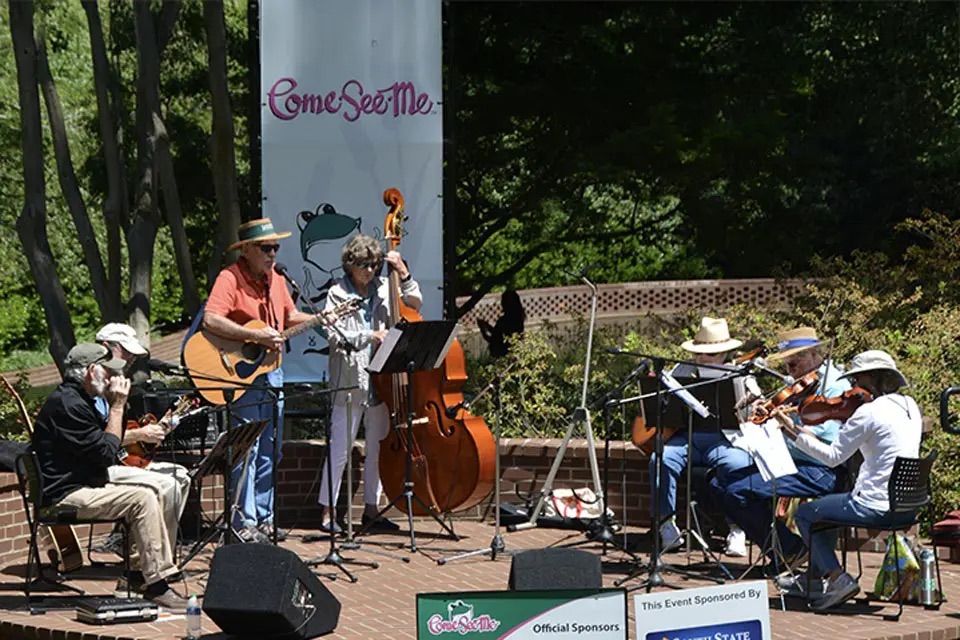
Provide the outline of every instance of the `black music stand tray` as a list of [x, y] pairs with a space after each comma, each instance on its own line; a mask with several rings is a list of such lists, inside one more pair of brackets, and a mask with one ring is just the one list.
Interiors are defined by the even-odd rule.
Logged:
[[[225, 484], [230, 482], [230, 472], [243, 458], [245, 468], [249, 461], [249, 450], [258, 439], [266, 426], [266, 420], [248, 422], [230, 429], [219, 437], [207, 455], [190, 473], [192, 482], [218, 471], [223, 471]], [[181, 570], [209, 543], [221, 534], [226, 534], [231, 527], [232, 511], [236, 504], [236, 498], [225, 502], [223, 511], [207, 530], [194, 544], [178, 565]], [[241, 473], [241, 480], [245, 476]]]
[[[409, 439], [413, 439], [413, 429], [418, 422], [413, 404], [413, 384], [415, 372], [433, 370], [441, 365], [455, 337], [457, 322], [444, 320], [409, 323], [402, 321], [389, 330], [367, 369], [371, 373], [384, 374], [407, 373], [407, 413], [405, 417], [392, 415], [393, 429], [408, 429]], [[407, 447], [404, 474], [404, 491], [395, 497], [364, 527], [357, 533], [356, 538], [366, 534], [388, 510], [405, 501], [410, 538], [410, 552], [418, 552], [413, 522], [413, 507], [416, 502], [455, 540], [460, 540], [457, 535], [415, 491], [412, 474], [413, 468], [413, 455], [411, 447]]]

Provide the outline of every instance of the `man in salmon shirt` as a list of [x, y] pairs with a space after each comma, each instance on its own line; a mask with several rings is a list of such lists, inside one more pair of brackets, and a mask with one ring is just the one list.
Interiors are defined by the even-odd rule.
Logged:
[[[262, 218], [243, 223], [238, 230], [238, 240], [227, 249], [241, 249], [238, 261], [220, 272], [207, 301], [203, 321], [204, 329], [227, 339], [253, 342], [272, 349], [282, 349], [284, 341], [280, 334], [285, 329], [311, 319], [312, 315], [297, 310], [281, 276], [273, 271], [281, 240], [290, 236], [291, 232], [276, 232], [269, 218]], [[267, 542], [274, 526], [273, 473], [281, 454], [283, 402], [282, 396], [283, 372], [279, 368], [253, 379], [252, 386], [230, 407], [235, 422], [267, 420], [267, 424], [258, 440], [251, 449], [245, 475], [241, 478], [243, 464], [238, 465], [232, 472], [231, 482], [235, 490], [238, 508], [232, 515], [232, 526], [244, 542]], [[244, 328], [244, 324], [254, 319], [263, 321], [267, 326], [260, 329]], [[286, 534], [278, 529], [278, 539], [283, 539]]]

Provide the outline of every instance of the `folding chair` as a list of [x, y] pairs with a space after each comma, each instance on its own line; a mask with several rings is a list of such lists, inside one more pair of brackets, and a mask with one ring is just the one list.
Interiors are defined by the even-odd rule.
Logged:
[[[51, 526], [60, 525], [115, 523], [120, 525], [124, 539], [124, 566], [127, 576], [130, 570], [129, 531], [126, 521], [122, 518], [113, 519], [101, 518], [80, 518], [74, 507], [55, 505], [43, 507], [43, 481], [35, 451], [31, 450], [16, 458], [16, 470], [19, 488], [30, 533], [30, 539], [24, 590], [31, 614], [44, 613], [47, 607], [35, 606], [31, 599], [31, 590], [33, 582], [33, 566], [36, 562], [38, 576], [37, 581], [48, 585], [67, 589], [79, 595], [84, 595], [84, 590], [62, 583], [63, 577], [58, 575], [58, 579], [50, 579], [44, 575], [42, 562], [39, 550], [39, 529], [41, 525]], [[126, 597], [130, 597], [129, 582]]]
[[[931, 470], [939, 452], [934, 450], [925, 458], [913, 458], [897, 457], [888, 484], [890, 513], [901, 514], [913, 514], [910, 519], [901, 522], [894, 526], [868, 528], [895, 534], [907, 531], [918, 523], [920, 511], [931, 502], [930, 479]], [[861, 523], [838, 521], [820, 521], [811, 527], [811, 537], [819, 532], [835, 528], [854, 529], [854, 538], [858, 528], [865, 528]], [[943, 601], [943, 592], [938, 557], [934, 554], [938, 589], [938, 602], [934, 605], [925, 605], [925, 608], [938, 609]], [[902, 583], [897, 545], [893, 545], [897, 578], [897, 589], [893, 592], [899, 596]], [[899, 621], [903, 609], [903, 597], [898, 597], [898, 612], [894, 615], [885, 615], [884, 620]], [[862, 574], [862, 558], [859, 546], [857, 548], [858, 576]], [[842, 550], [845, 562], [847, 537], [844, 536]], [[811, 576], [807, 571], [807, 592], [809, 593]]]

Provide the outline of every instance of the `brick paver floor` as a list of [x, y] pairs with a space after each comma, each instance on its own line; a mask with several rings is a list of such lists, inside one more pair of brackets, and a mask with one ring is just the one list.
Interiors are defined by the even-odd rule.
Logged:
[[[415, 638], [415, 593], [424, 592], [505, 589], [511, 561], [505, 556], [494, 562], [484, 556], [438, 565], [436, 559], [456, 552], [489, 546], [493, 528], [476, 522], [457, 522], [457, 532], [464, 537], [459, 543], [435, 536], [438, 528], [432, 521], [419, 521], [417, 527], [422, 553], [392, 550], [393, 558], [372, 553], [387, 551], [392, 543], [406, 542], [407, 536], [379, 535], [368, 537], [361, 550], [345, 552], [346, 557], [381, 562], [378, 569], [357, 569], [358, 582], [351, 584], [346, 579], [322, 580], [344, 607], [336, 631], [328, 637], [342, 639]], [[881, 614], [893, 612], [894, 605], [872, 604], [851, 604], [832, 615], [816, 615], [798, 608], [796, 601], [787, 600], [788, 611], [781, 611], [778, 598], [770, 598], [773, 637], [782, 640], [817, 638], [850, 639], [894, 638], [936, 640], [960, 637], [960, 596], [960, 567], [946, 563], [941, 566], [946, 594], [954, 597], [938, 611], [929, 611], [917, 606], [908, 606], [900, 623], [884, 621]], [[21, 638], [117, 638], [168, 640], [182, 637], [186, 626], [183, 616], [164, 616], [157, 622], [99, 627], [76, 622], [72, 611], [58, 611], [32, 617], [25, 609], [21, 586], [22, 566], [11, 566], [0, 573], [0, 639]], [[504, 535], [508, 550], [531, 549], [583, 540], [582, 534], [548, 529], [536, 529]], [[90, 570], [74, 583], [97, 595], [111, 591], [115, 582], [110, 570]], [[611, 549], [604, 558], [604, 580], [608, 586], [631, 570], [624, 553]], [[198, 593], [204, 590], [211, 551], [206, 551], [190, 564], [187, 590]], [[285, 545], [305, 559], [323, 557], [328, 549], [325, 542], [302, 543], [300, 531], [295, 531]], [[865, 553], [865, 585], [872, 585], [881, 555]], [[682, 587], [705, 586], [706, 581], [666, 575], [669, 582]], [[225, 638], [210, 619], [203, 617], [204, 638]], [[670, 554], [670, 562], [685, 564], [684, 554]], [[633, 597], [628, 600], [633, 639]], [[599, 552], [599, 545], [587, 544], [581, 547]], [[742, 569], [746, 563], [730, 564], [730, 570]]]

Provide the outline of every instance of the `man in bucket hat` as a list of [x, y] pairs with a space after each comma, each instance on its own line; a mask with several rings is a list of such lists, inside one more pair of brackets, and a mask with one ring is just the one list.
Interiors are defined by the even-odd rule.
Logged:
[[[796, 474], [780, 477], [774, 483], [763, 478], [755, 464], [722, 478], [718, 476], [711, 480], [711, 489], [720, 496], [726, 516], [740, 526], [751, 541], [761, 545], [767, 540], [773, 516], [771, 501], [775, 492], [778, 497], [818, 497], [833, 491], [836, 481], [835, 471], [789, 442], [788, 448], [798, 470]], [[799, 327], [781, 332], [778, 336], [777, 351], [767, 359], [772, 362], [782, 361], [790, 376], [798, 380], [810, 372], [817, 371], [820, 381], [815, 392], [826, 397], [840, 396], [850, 387], [838, 368], [825, 358], [821, 350], [822, 342], [812, 327]], [[802, 554], [803, 546], [795, 536], [791, 537], [786, 527], [778, 521], [778, 538], [781, 542], [781, 549], [787, 558]], [[832, 420], [810, 428], [812, 434], [827, 445], [836, 440], [840, 425], [838, 421]], [[789, 595], [804, 595], [799, 591], [806, 581], [797, 581], [788, 573], [778, 585]]]
[[[178, 573], [157, 494], [145, 487], [109, 483], [108, 468], [116, 462], [123, 432], [124, 412], [131, 382], [123, 376], [124, 360], [114, 357], [104, 345], [80, 342], [70, 350], [64, 362], [64, 380], [46, 400], [36, 420], [32, 440], [44, 486], [44, 506], [51, 509], [73, 510], [81, 518], [123, 518], [129, 526], [134, 541], [139, 551], [137, 561], [145, 583], [144, 596], [165, 608], [183, 612], [187, 602], [170, 588], [167, 580]], [[110, 407], [106, 418], [97, 411], [94, 399], [103, 396]]]
[[918, 458], [922, 427], [921, 412], [915, 400], [898, 391], [908, 383], [889, 353], [871, 349], [855, 356], [844, 376], [872, 394], [875, 399], [862, 405], [845, 421], [837, 439], [831, 444], [824, 443], [809, 427], [798, 427], [780, 414], [778, 418], [789, 436], [795, 438], [797, 447], [822, 462], [833, 467], [843, 463], [859, 450], [864, 459], [851, 492], [831, 495], [800, 505], [796, 517], [797, 526], [810, 551], [810, 571], [820, 586], [821, 596], [811, 603], [811, 609], [822, 610], [833, 607], [855, 596], [859, 591], [857, 580], [842, 570], [835, 553], [838, 529], [831, 529], [811, 536], [812, 527], [818, 522], [837, 520], [856, 522], [864, 528], [886, 528], [912, 521], [914, 514], [890, 513], [888, 485], [896, 457]]
[[[682, 429], [664, 443], [659, 488], [652, 484], [652, 508], [657, 500], [660, 518], [659, 529], [663, 551], [681, 547], [683, 539], [675, 518], [677, 487], [679, 479], [689, 461], [696, 466], [704, 465], [715, 469], [716, 475], [724, 477], [728, 474], [751, 465], [753, 460], [746, 451], [733, 447], [721, 431], [693, 431], [692, 436], [692, 450], [688, 450], [688, 435], [686, 429]], [[728, 353], [742, 345], [742, 341], [731, 338], [726, 320], [721, 318], [704, 317], [693, 339], [683, 342], [680, 347], [692, 355], [695, 363], [703, 365], [722, 365]], [[705, 378], [718, 377], [724, 374], [722, 370], [700, 367], [690, 370], [687, 365], [680, 364], [673, 369], [673, 374]], [[740, 530], [732, 529], [728, 541], [728, 550], [739, 556], [737, 540]], [[655, 454], [650, 457], [650, 477], [655, 479], [657, 471], [657, 458]], [[745, 543], [739, 542], [743, 549], [743, 555], [746, 555]]]
[[[243, 223], [238, 230], [238, 238], [227, 250], [240, 249], [240, 256], [236, 263], [222, 270], [216, 280], [205, 307], [203, 329], [228, 339], [256, 343], [272, 349], [283, 349], [282, 331], [313, 317], [297, 309], [282, 277], [273, 270], [280, 247], [278, 240], [289, 237], [291, 232], [276, 232], [269, 217]], [[267, 424], [258, 440], [251, 448], [245, 476], [241, 477], [244, 464], [240, 464], [233, 470], [231, 481], [237, 493], [239, 509], [233, 514], [232, 524], [242, 540], [249, 542], [266, 542], [274, 526], [274, 471], [281, 455], [283, 400], [280, 391], [283, 384], [283, 371], [279, 368], [257, 377], [251, 384], [256, 388], [248, 389], [232, 408], [233, 420], [239, 422], [266, 420]], [[263, 321], [267, 326], [261, 329], [245, 328], [245, 324], [254, 319]], [[285, 532], [278, 531], [278, 538], [285, 538]], [[277, 420], [274, 424], [275, 404]]]

